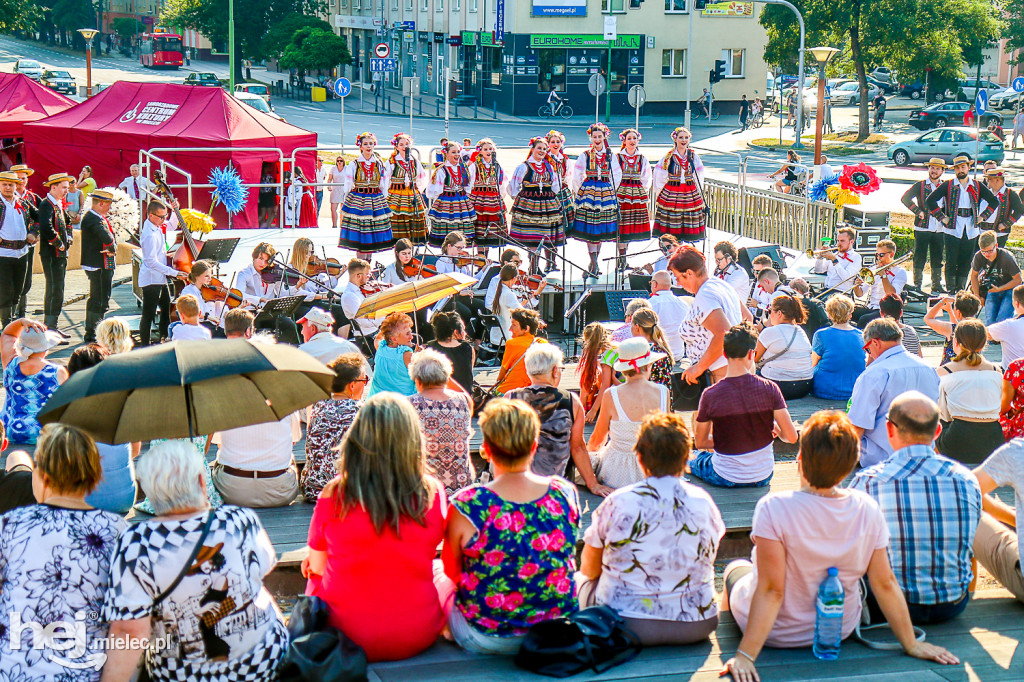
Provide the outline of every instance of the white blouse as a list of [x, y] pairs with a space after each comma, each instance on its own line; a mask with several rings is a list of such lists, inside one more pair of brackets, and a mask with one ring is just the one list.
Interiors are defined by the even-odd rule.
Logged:
[[[414, 170], [412, 180], [408, 177], [404, 178], [407, 187], [414, 187], [417, 191], [422, 192], [425, 190], [428, 180], [428, 174], [426, 168], [415, 157], [409, 156], [409, 163]], [[395, 171], [399, 166], [397, 160], [389, 160], [386, 164], [389, 179], [389, 183], [396, 175]]]
[[[528, 170], [529, 162], [525, 162], [518, 165], [509, 180], [507, 190], [510, 197], [516, 197], [522, 188]], [[545, 162], [545, 164], [551, 172], [552, 182], [551, 188], [553, 192], [557, 194], [561, 188], [561, 184], [557, 170], [549, 164]]]
[[962, 418], [982, 420], [998, 420], [1001, 405], [1002, 371], [997, 366], [996, 370], [961, 370], [940, 376], [938, 405], [941, 419], [948, 422], [955, 418]]
[[[669, 180], [669, 173], [664, 159], [655, 166], [653, 171], [654, 193], [654, 197], [658, 196]], [[704, 181], [704, 166], [698, 153], [693, 151], [693, 158], [694, 172], [702, 188]], [[674, 150], [670, 154], [674, 154], [676, 163], [684, 167], [687, 162], [685, 158], [679, 156]], [[685, 168], [680, 175], [685, 176]], [[688, 152], [685, 157], [689, 157]]]
[[[343, 194], [346, 195], [353, 189], [355, 182], [357, 167], [360, 162], [367, 163], [368, 161], [361, 153], [356, 159], [346, 165], [342, 174]], [[379, 186], [381, 192], [386, 194], [390, 181], [391, 175], [389, 165], [383, 162], [378, 155], [374, 154], [371, 158], [381, 168], [381, 176]]]
[[[617, 187], [621, 179], [621, 169], [609, 151], [597, 152], [595, 161], [597, 165], [598, 179], [609, 181], [609, 177], [605, 173], [604, 165], [609, 164], [611, 176], [610, 181], [613, 187]], [[574, 193], [578, 192], [580, 187], [587, 178], [587, 169], [590, 155], [595, 155], [594, 149], [588, 149], [578, 157], [572, 169], [571, 188]]]
[[645, 191], [649, 192], [653, 181], [653, 173], [651, 165], [644, 155], [638, 152], [631, 156], [623, 150], [615, 154], [615, 161], [612, 165], [619, 173], [621, 182], [621, 168], [627, 161], [634, 161], [638, 156], [640, 161], [640, 181]]
[[406, 279], [402, 279], [399, 275], [397, 270], [398, 266], [397, 263], [392, 263], [385, 268], [379, 280], [390, 285], [396, 286], [420, 279], [419, 276], [406, 277]]

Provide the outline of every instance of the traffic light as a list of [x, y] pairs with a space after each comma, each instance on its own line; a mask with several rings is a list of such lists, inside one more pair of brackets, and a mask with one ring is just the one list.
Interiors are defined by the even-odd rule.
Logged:
[[714, 67], [709, 73], [709, 82], [712, 84], [716, 83], [724, 79], [726, 62], [723, 60], [715, 60]]

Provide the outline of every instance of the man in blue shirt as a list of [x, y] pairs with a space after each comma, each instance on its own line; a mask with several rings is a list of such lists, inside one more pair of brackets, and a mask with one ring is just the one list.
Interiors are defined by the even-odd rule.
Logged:
[[[959, 463], [937, 454], [933, 443], [940, 431], [938, 406], [933, 400], [917, 391], [909, 391], [895, 398], [889, 408], [885, 427], [888, 440], [894, 451], [887, 459], [858, 473], [850, 485], [874, 498], [886, 519], [890, 535], [888, 552], [893, 571], [904, 594], [912, 621], [919, 625], [939, 623], [953, 618], [965, 609], [970, 597], [968, 588], [973, 578], [972, 549], [981, 515], [982, 497], [978, 483], [971, 471]], [[868, 602], [873, 621], [884, 618], [870, 595]]]
[[860, 463], [865, 468], [885, 460], [893, 451], [888, 439], [885, 423], [890, 405], [895, 398], [906, 391], [918, 391], [937, 402], [939, 391], [939, 380], [936, 371], [920, 358], [910, 355], [902, 345], [903, 331], [893, 319], [881, 318], [869, 323], [863, 332], [864, 348], [869, 357], [867, 368], [858, 378], [854, 386], [848, 416], [861, 437]]

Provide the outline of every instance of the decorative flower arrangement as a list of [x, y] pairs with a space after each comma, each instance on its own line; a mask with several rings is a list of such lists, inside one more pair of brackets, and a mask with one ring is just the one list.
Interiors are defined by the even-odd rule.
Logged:
[[213, 200], [211, 208], [219, 203], [223, 205], [229, 214], [237, 214], [244, 210], [248, 200], [249, 188], [244, 185], [237, 171], [232, 165], [229, 164], [223, 168], [214, 168], [209, 177], [209, 183], [215, 187], [211, 193]]
[[844, 165], [842, 173], [840, 176], [839, 182], [843, 189], [858, 194], [867, 195], [879, 189], [881, 182], [876, 171], [865, 163], [862, 162], [856, 165]]
[[828, 201], [828, 196], [827, 192], [828, 188], [839, 183], [840, 176], [834, 173], [833, 174], [822, 178], [815, 182], [811, 185], [809, 197], [813, 201]]
[[210, 215], [197, 210], [189, 208], [179, 210], [181, 216], [184, 220], [185, 224], [189, 231], [194, 233], [199, 232], [206, 234], [210, 233], [215, 227], [215, 221]]
[[138, 201], [134, 200], [123, 190], [112, 187], [107, 187], [103, 190], [110, 192], [114, 197], [107, 218], [116, 236], [122, 240], [127, 240], [137, 244], [141, 222]]
[[829, 200], [840, 210], [847, 204], [860, 204], [861, 202], [858, 195], [844, 188], [839, 183], [828, 187], [826, 191]]

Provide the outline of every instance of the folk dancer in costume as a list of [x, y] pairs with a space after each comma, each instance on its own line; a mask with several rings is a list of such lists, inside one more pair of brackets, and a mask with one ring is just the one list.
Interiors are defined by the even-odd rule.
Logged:
[[431, 223], [427, 241], [434, 246], [442, 246], [450, 232], [459, 232], [470, 242], [475, 235], [476, 211], [469, 197], [470, 177], [467, 169], [461, 158], [461, 147], [459, 143], [450, 141], [444, 148], [445, 162], [434, 170], [425, 194], [432, 201], [428, 214]]
[[738, 264], [738, 254], [734, 244], [728, 241], [723, 241], [716, 244], [714, 248], [714, 255], [715, 265], [714, 276], [725, 281], [736, 291], [739, 300], [744, 300], [750, 291], [750, 278], [744, 268]]
[[986, 170], [986, 177], [990, 189], [999, 200], [999, 207], [989, 219], [987, 228], [996, 232], [999, 248], [1005, 248], [1012, 226], [1024, 213], [1024, 203], [1019, 195], [1008, 187], [1005, 182], [1003, 169], [997, 167]]
[[[566, 231], [574, 225], [575, 219], [575, 198], [572, 192], [569, 177], [569, 160], [568, 155], [564, 153], [565, 138], [564, 134], [556, 130], [550, 130], [545, 137], [547, 144], [547, 160], [553, 167], [558, 175], [559, 187], [557, 194], [564, 218], [563, 231]], [[549, 261], [549, 266], [553, 267], [554, 263]]]
[[510, 233], [511, 239], [527, 248], [538, 247], [530, 256], [531, 273], [538, 270], [540, 246], [543, 245], [549, 265], [553, 260], [552, 251], [565, 242], [563, 222], [563, 210], [558, 198], [561, 182], [557, 171], [547, 159], [547, 141], [542, 136], [530, 139], [530, 150], [527, 159], [516, 168], [509, 182], [508, 193], [514, 200], [511, 208]]
[[[268, 243], [262, 241], [253, 250], [251, 256], [252, 262], [235, 276], [235, 285], [242, 293], [246, 303], [257, 308], [269, 301], [286, 295], [284, 281], [270, 282], [264, 280], [262, 273], [267, 269], [276, 254], [274, 247]], [[300, 339], [296, 322], [282, 315], [257, 314], [254, 324], [257, 329], [273, 331], [277, 340], [294, 345], [299, 345]]]
[[980, 232], [979, 223], [984, 223], [999, 207], [997, 198], [987, 186], [968, 177], [972, 161], [967, 155], [959, 154], [954, 158], [953, 167], [955, 178], [941, 183], [926, 199], [926, 209], [943, 224], [945, 259], [945, 284], [948, 291], [959, 291], [966, 285], [969, 274], [971, 261], [977, 250], [977, 238]]
[[919, 287], [923, 286], [923, 276], [925, 263], [930, 259], [931, 269], [931, 292], [935, 293], [943, 290], [941, 285], [943, 246], [943, 227], [939, 220], [930, 214], [926, 206], [926, 198], [941, 184], [943, 172], [947, 167], [942, 159], [931, 158], [927, 166], [928, 177], [913, 184], [903, 195], [901, 201], [914, 215], [914, 256], [913, 260], [914, 284]]
[[[880, 317], [880, 302], [883, 297], [889, 294], [895, 294], [902, 297], [908, 279], [906, 270], [897, 265], [889, 266], [895, 260], [896, 246], [893, 241], [887, 239], [878, 241], [876, 245], [876, 259], [872, 268], [876, 273], [873, 283], [870, 287], [870, 294], [867, 306], [856, 305], [852, 317], [852, 322], [862, 329], [871, 321]], [[859, 277], [855, 279], [854, 293], [859, 297], [864, 295], [865, 284]], [[887, 268], [879, 271], [883, 267]]]
[[414, 244], [421, 244], [426, 241], [427, 233], [426, 208], [423, 193], [426, 187], [428, 175], [426, 169], [411, 153], [412, 137], [406, 133], [398, 133], [390, 140], [394, 150], [388, 161], [390, 181], [388, 192], [388, 205], [392, 212], [391, 223], [393, 237], [399, 240], [404, 239], [409, 240]]
[[508, 229], [504, 198], [506, 193], [507, 179], [496, 157], [496, 148], [491, 138], [483, 138], [476, 144], [476, 149], [470, 157], [468, 166], [470, 193], [470, 199], [476, 211], [475, 232], [475, 244], [479, 255], [486, 256], [489, 247], [501, 247], [507, 242]]
[[19, 179], [16, 173], [10, 171], [0, 172], [0, 323], [5, 327], [16, 318], [18, 307], [24, 295], [26, 280], [30, 278], [29, 245], [37, 242], [37, 235], [29, 229], [29, 219], [24, 207], [16, 194]]
[[81, 263], [89, 282], [89, 295], [86, 304], [85, 339], [88, 343], [96, 340], [95, 329], [107, 311], [112, 291], [112, 280], [115, 267], [116, 237], [107, 216], [113, 201], [113, 193], [105, 189], [96, 189], [91, 194], [91, 208], [83, 216], [80, 229], [81, 245]]
[[620, 166], [614, 161], [607, 139], [610, 130], [602, 123], [594, 123], [586, 130], [591, 142], [591, 146], [578, 157], [573, 169], [572, 184], [576, 197], [575, 221], [567, 231], [567, 237], [573, 237], [587, 243], [590, 260], [590, 272], [600, 276], [599, 257], [601, 242], [615, 240], [618, 233], [618, 202], [616, 196], [616, 189], [620, 180]]
[[68, 255], [73, 239], [72, 219], [66, 209], [66, 199], [72, 177], [66, 173], [58, 173], [50, 176], [43, 184], [50, 189], [39, 205], [38, 213], [40, 236], [40, 255], [45, 281], [44, 306], [44, 322], [48, 329], [56, 330], [59, 316], [63, 306]]
[[[38, 210], [40, 202], [40, 197], [28, 188], [28, 179], [35, 171], [24, 164], [16, 164], [9, 169], [16, 173], [19, 179], [19, 183], [16, 193], [28, 218], [28, 230], [37, 240], [39, 231], [38, 218]], [[27, 296], [32, 286], [32, 271], [36, 249], [34, 241], [29, 243], [28, 250], [29, 271], [26, 278], [25, 287], [17, 308], [17, 317], [25, 317], [26, 313]]]
[[837, 230], [836, 243], [837, 251], [822, 251], [818, 253], [814, 267], [814, 272], [825, 275], [825, 287], [829, 291], [829, 296], [839, 293], [845, 294], [854, 287], [854, 277], [860, 270], [862, 266], [861, 256], [853, 248], [856, 238], [856, 231], [847, 225], [841, 227]]
[[343, 178], [345, 196], [341, 209], [342, 214], [339, 246], [356, 250], [358, 257], [365, 258], [371, 253], [391, 248], [394, 242], [390, 219], [392, 214], [385, 197], [390, 181], [388, 167], [374, 150], [378, 141], [373, 133], [363, 132], [355, 137], [361, 153], [346, 166]]
[[704, 177], [704, 166], [698, 154], [688, 147], [692, 135], [686, 127], [677, 127], [672, 134], [674, 147], [654, 169], [654, 193], [656, 200], [653, 230], [655, 234], [671, 234], [686, 242], [702, 241], [705, 237], [706, 225], [705, 201], [702, 192]]
[[373, 358], [373, 341], [381, 327], [381, 321], [363, 317], [357, 317], [356, 315], [366, 296], [362, 289], [370, 278], [370, 266], [369, 262], [357, 258], [350, 261], [347, 269], [349, 280], [342, 294], [340, 301], [343, 311], [351, 326], [352, 337], [363, 353], [368, 358]]
[[161, 338], [167, 338], [170, 321], [171, 292], [167, 277], [186, 279], [188, 274], [177, 270], [169, 264], [170, 251], [174, 241], [174, 231], [178, 228], [176, 215], [162, 200], [151, 200], [147, 207], [147, 219], [142, 225], [140, 237], [142, 256], [138, 277], [138, 282], [143, 294], [142, 309], [139, 327], [140, 346], [148, 346], [150, 342], [152, 324], [158, 307], [160, 309], [159, 332]]
[[[286, 190], [285, 217], [285, 226], [293, 228], [302, 227], [317, 227], [318, 220], [316, 208], [316, 203], [312, 190], [308, 187], [301, 169], [296, 166]], [[289, 174], [285, 173], [286, 183], [289, 182]]]
[[620, 150], [616, 155], [615, 165], [619, 168], [620, 179], [617, 185], [616, 194], [618, 205], [618, 260], [617, 269], [622, 270], [626, 268], [626, 253], [629, 242], [650, 240], [651, 234], [651, 218], [648, 197], [653, 179], [653, 175], [650, 164], [644, 155], [638, 151], [638, 145], [643, 136], [637, 130], [630, 128], [620, 133], [619, 138], [621, 142]]
[[[476, 275], [481, 268], [474, 266], [473, 259], [467, 251], [467, 240], [459, 231], [449, 232], [441, 246], [442, 255], [438, 259], [435, 265], [438, 274], [457, 273], [472, 277]], [[487, 312], [483, 301], [474, 298], [471, 288], [465, 288], [435, 310], [455, 310], [462, 317], [466, 327], [475, 339], [483, 338], [483, 326], [478, 314]]]

